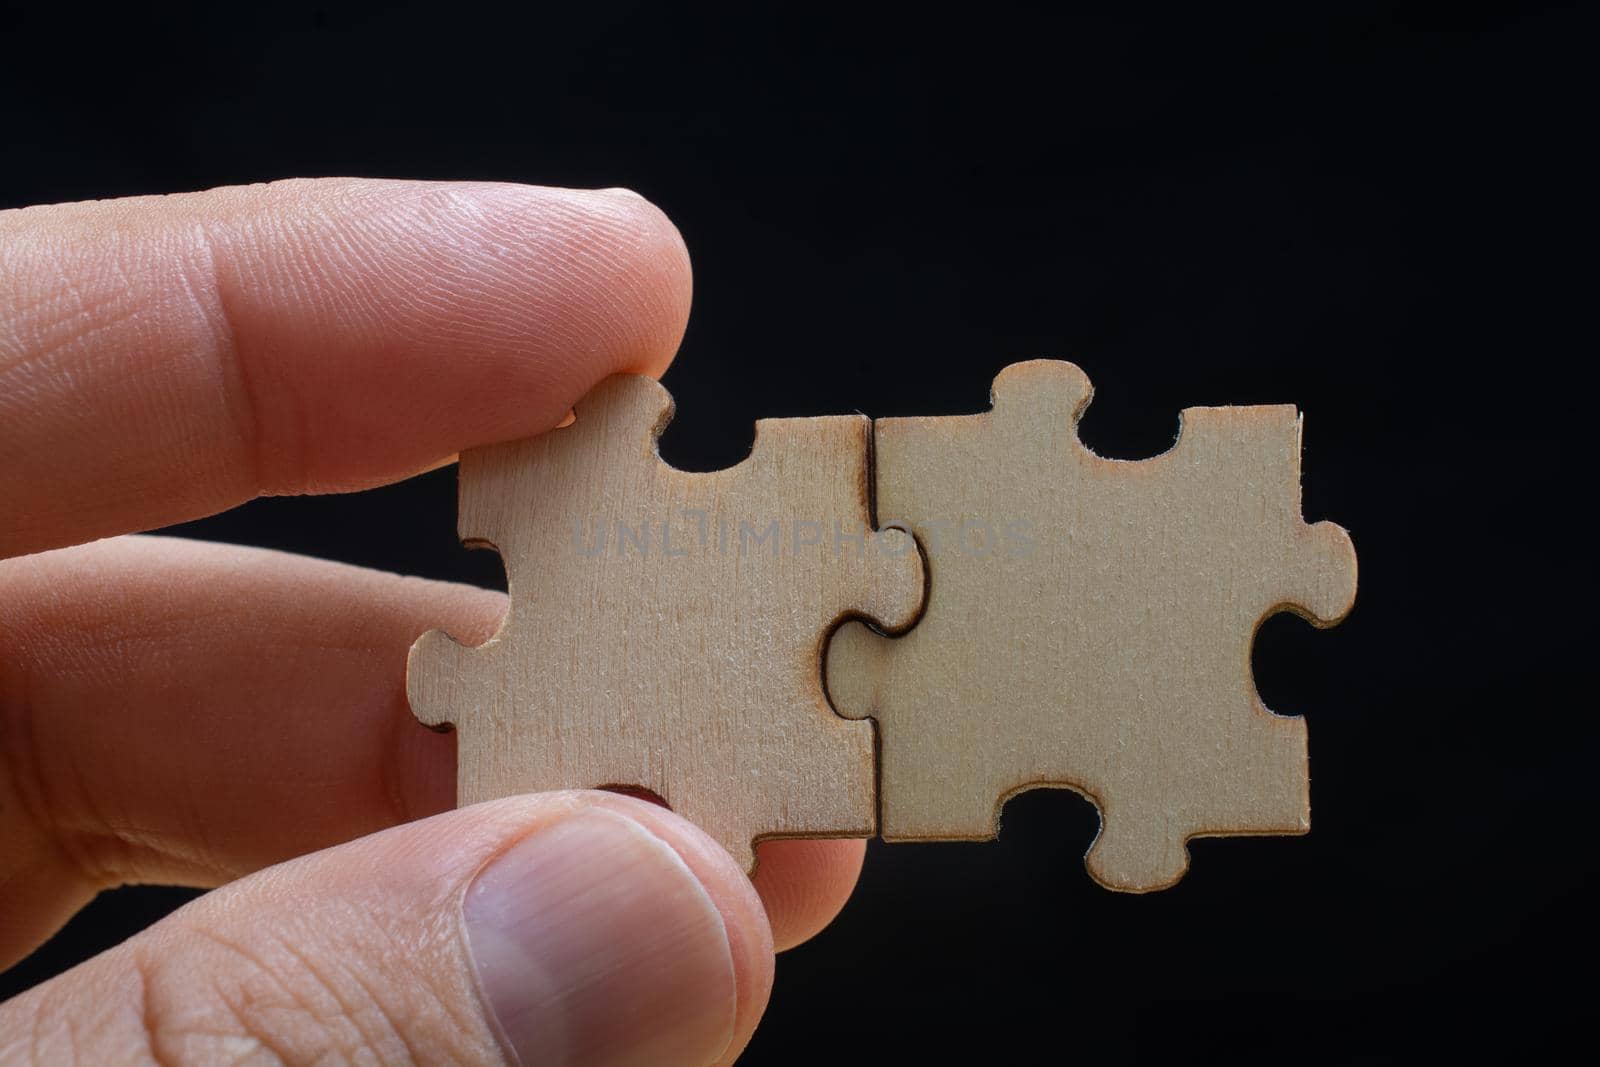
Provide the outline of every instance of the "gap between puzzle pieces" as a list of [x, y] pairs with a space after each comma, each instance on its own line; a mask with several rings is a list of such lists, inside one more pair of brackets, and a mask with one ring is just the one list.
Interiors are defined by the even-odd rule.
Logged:
[[996, 379], [990, 413], [877, 421], [854, 416], [759, 421], [752, 456], [728, 471], [680, 472], [660, 460], [655, 441], [671, 416], [671, 399], [656, 381], [626, 375], [606, 380], [577, 406], [573, 424], [540, 437], [462, 455], [460, 533], [466, 543], [495, 546], [504, 557], [513, 606], [497, 637], [473, 650], [430, 632], [412, 649], [407, 688], [420, 721], [458, 728], [460, 804], [518, 792], [602, 786], [644, 788], [704, 828], [752, 870], [754, 842], [767, 837], [865, 837], [880, 828], [887, 840], [962, 840], [994, 837], [1003, 800], [1027, 787], [1067, 786], [1091, 798], [1103, 821], [1086, 863], [1101, 885], [1134, 892], [1165, 887], [1183, 875], [1190, 836], [1304, 832], [1310, 824], [1305, 722], [1267, 712], [1256, 694], [1248, 659], [1256, 627], [1273, 612], [1291, 609], [1321, 626], [1336, 623], [1354, 602], [1356, 563], [1347, 533], [1331, 523], [1304, 524], [1299, 503], [1300, 418], [1291, 406], [1187, 409], [1175, 447], [1148, 461], [1103, 460], [1084, 448], [1075, 430], [1092, 390], [1071, 363], [1040, 361], [1009, 366]]

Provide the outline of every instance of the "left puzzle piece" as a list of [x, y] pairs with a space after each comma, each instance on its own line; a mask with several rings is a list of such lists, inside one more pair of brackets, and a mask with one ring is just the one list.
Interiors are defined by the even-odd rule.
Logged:
[[822, 689], [822, 649], [833, 628], [847, 618], [863, 618], [892, 633], [915, 622], [926, 593], [922, 559], [909, 533], [869, 529], [869, 422], [864, 416], [760, 420], [751, 456], [731, 469], [706, 473], [681, 472], [660, 460], [655, 443], [674, 410], [668, 391], [649, 377], [615, 375], [578, 403], [572, 424], [535, 438], [471, 450], [461, 457], [459, 531], [467, 545], [494, 547], [503, 556], [512, 606], [498, 634], [481, 647], [463, 647], [438, 630], [422, 635], [409, 653], [408, 696], [419, 721], [458, 733], [458, 802], [465, 805], [515, 793], [595, 787], [646, 789], [704, 829], [751, 871], [754, 841], [770, 837], [867, 837], [876, 832], [873, 724], [836, 717]]

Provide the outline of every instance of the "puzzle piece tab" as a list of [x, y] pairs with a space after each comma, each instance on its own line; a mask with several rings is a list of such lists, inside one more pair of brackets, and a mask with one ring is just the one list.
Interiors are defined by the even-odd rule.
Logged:
[[885, 637], [855, 623], [839, 628], [827, 652], [826, 679], [835, 708], [844, 716], [878, 720], [882, 833], [889, 840], [983, 839], [996, 835], [999, 807], [1009, 795], [1038, 786], [1074, 787], [1097, 804], [1103, 825], [1085, 860], [1094, 879], [1111, 888], [1144, 892], [1172, 884], [1187, 868], [1186, 840], [1197, 835], [1300, 834], [1310, 826], [1305, 722], [1269, 713], [1256, 694], [1249, 660], [1254, 633], [1265, 616], [1288, 609], [1323, 627], [1341, 620], [1354, 602], [1357, 563], [1348, 534], [1333, 523], [1304, 524], [1299, 507], [1300, 418], [1292, 406], [1188, 408], [1175, 447], [1152, 460], [1122, 461], [1097, 458], [1077, 439], [1076, 426], [1092, 395], [1087, 376], [1069, 362], [1036, 361], [1008, 366], [994, 381], [992, 411], [972, 416], [880, 419], [875, 425], [878, 517], [915, 532], [927, 555], [930, 600], [919, 624], [901, 637]]
[[631, 787], [647, 789], [706, 830], [750, 870], [755, 839], [784, 836], [870, 836], [876, 828], [872, 725], [834, 716], [822, 691], [821, 654], [826, 636], [841, 618], [860, 615], [889, 630], [911, 625], [925, 592], [921, 558], [907, 533], [868, 530], [868, 420], [861, 416], [762, 420], [751, 457], [731, 469], [708, 473], [679, 472], [659, 459], [654, 443], [673, 411], [667, 391], [648, 377], [618, 376], [601, 383], [577, 407], [573, 424], [536, 438], [464, 452], [461, 462], [460, 531], [464, 540], [494, 546], [504, 558], [512, 606], [499, 634], [480, 648], [461, 647], [437, 630], [424, 635], [411, 650], [407, 684], [413, 710], [424, 724], [457, 728], [460, 804], [516, 793], [566, 788]]

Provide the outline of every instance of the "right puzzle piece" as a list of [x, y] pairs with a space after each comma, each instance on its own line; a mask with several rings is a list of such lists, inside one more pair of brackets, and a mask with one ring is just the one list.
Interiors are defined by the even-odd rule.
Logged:
[[928, 560], [930, 592], [922, 621], [902, 637], [885, 637], [856, 622], [839, 628], [828, 649], [825, 675], [834, 708], [846, 718], [875, 718], [879, 728], [881, 832], [889, 841], [993, 838], [1004, 799], [1035, 786], [1070, 786], [1095, 802], [1103, 824], [1085, 860], [1095, 881], [1115, 890], [1150, 891], [1174, 884], [1188, 867], [1186, 840], [1196, 836], [1305, 833], [1310, 824], [1305, 720], [1274, 715], [1260, 702], [1251, 673], [1251, 646], [1259, 623], [1279, 610], [1293, 611], [1320, 627], [1337, 623], [1351, 608], [1356, 590], [1356, 557], [1347, 531], [1332, 523], [1305, 524], [1300, 507], [1300, 417], [1293, 405], [1185, 409], [1179, 439], [1169, 452], [1140, 462], [1103, 459], [1082, 446], [1075, 429], [1093, 393], [1086, 375], [1071, 363], [1043, 360], [1010, 365], [994, 381], [991, 412], [968, 416], [882, 419], [874, 423], [879, 526], [901, 525], [915, 534]]

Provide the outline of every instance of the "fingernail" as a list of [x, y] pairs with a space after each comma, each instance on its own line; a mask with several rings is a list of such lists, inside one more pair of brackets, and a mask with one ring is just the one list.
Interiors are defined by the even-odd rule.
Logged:
[[602, 808], [585, 808], [523, 839], [487, 867], [468, 890], [464, 906], [465, 928], [480, 988], [506, 1045], [525, 1064], [710, 1064], [732, 1041], [736, 1000], [732, 955], [722, 917], [701, 883], [670, 845], [624, 815]]

